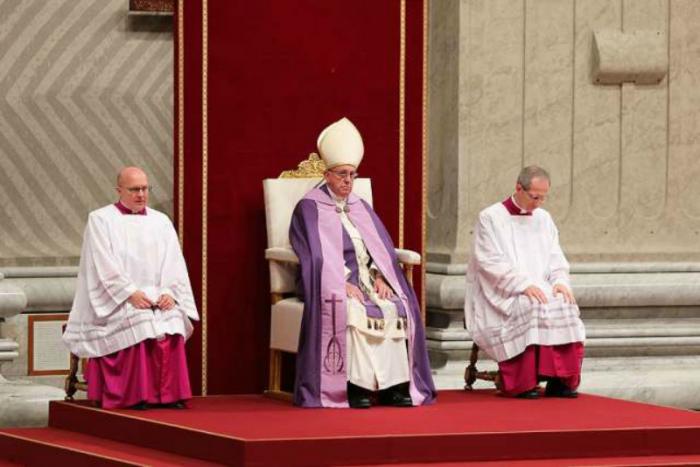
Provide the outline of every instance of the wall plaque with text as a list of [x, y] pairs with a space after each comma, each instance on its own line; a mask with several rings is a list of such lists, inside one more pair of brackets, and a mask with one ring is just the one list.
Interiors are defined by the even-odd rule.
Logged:
[[39, 375], [67, 375], [70, 368], [70, 353], [62, 341], [62, 332], [68, 316], [65, 312], [58, 314], [51, 314], [29, 315], [28, 320], [28, 375], [32, 376]]

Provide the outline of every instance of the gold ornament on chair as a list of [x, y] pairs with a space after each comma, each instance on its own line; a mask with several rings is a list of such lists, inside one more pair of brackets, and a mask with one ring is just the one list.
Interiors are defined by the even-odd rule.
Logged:
[[320, 178], [326, 170], [326, 165], [317, 153], [311, 153], [307, 159], [298, 164], [297, 170], [286, 170], [281, 173], [278, 178]]

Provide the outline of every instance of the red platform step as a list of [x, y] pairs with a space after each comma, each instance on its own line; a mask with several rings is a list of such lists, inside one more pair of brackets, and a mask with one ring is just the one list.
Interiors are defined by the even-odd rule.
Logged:
[[[635, 459], [651, 462], [663, 461], [689, 465], [700, 460], [700, 413], [587, 395], [573, 400], [552, 399], [526, 400], [502, 398], [489, 391], [448, 391], [440, 393], [437, 405], [414, 408], [375, 407], [369, 410], [304, 409], [258, 395], [218, 396], [194, 399], [189, 410], [155, 409], [142, 412], [127, 410], [104, 411], [83, 403], [52, 402], [50, 408], [50, 428], [68, 439], [73, 432], [115, 444], [114, 449], [128, 449], [132, 446], [186, 458], [232, 465], [353, 465], [469, 462], [535, 465], [614, 465], [614, 461], [631, 462]], [[177, 462], [182, 459], [163, 457], [162, 462]], [[8, 450], [0, 446], [0, 457]]]
[[162, 451], [131, 444], [121, 443], [77, 432], [47, 427], [49, 428], [35, 428], [0, 430], [0, 458], [4, 457], [10, 462], [3, 464], [0, 460], [0, 465], [34, 465], [38, 466], [55, 465], [94, 466], [133, 466], [137, 465], [162, 466], [205, 466], [220, 465], [193, 458], [189, 458]]

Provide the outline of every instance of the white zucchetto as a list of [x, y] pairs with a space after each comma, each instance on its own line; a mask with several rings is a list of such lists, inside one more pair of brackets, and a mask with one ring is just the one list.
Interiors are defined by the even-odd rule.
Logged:
[[351, 165], [357, 169], [363, 157], [364, 151], [364, 147], [362, 138], [359, 132], [353, 123], [348, 118], [343, 118], [324, 129], [320, 134], [317, 141], [317, 146], [320, 156], [325, 163], [327, 169], [342, 165]]

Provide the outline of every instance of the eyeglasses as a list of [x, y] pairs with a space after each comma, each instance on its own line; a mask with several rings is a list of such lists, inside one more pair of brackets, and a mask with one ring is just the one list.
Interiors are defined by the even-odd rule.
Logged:
[[330, 172], [340, 179], [344, 179], [350, 177], [348, 178], [353, 179], [353, 180], [357, 178], [359, 174], [357, 172], [353, 171], [350, 172], [346, 171], [342, 171], [338, 172], [333, 170], [329, 170], [329, 172]]
[[548, 195], [533, 195], [527, 191], [523, 190], [524, 193], [533, 201], [540, 202], [544, 202], [548, 199]]
[[125, 188], [129, 193], [134, 194], [134, 195], [142, 192], [145, 193], [149, 193], [153, 190], [151, 186], [140, 186], [138, 187], [131, 187]]

